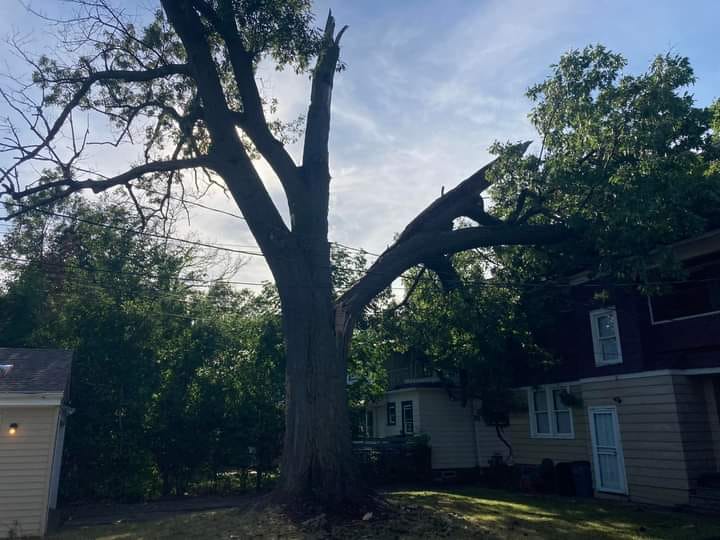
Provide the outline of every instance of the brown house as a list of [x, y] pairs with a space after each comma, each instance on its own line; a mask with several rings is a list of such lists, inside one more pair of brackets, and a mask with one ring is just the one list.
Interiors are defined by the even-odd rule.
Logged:
[[12, 349], [0, 348], [0, 538], [12, 537], [43, 536], [46, 532], [49, 514], [56, 506], [63, 446], [67, 408], [64, 404], [69, 380], [72, 352], [62, 350], [36, 349]]
[[593, 298], [597, 290], [586, 277], [579, 276], [572, 287], [573, 309], [564, 314], [553, 339], [562, 361], [541, 385], [520, 386], [515, 390], [524, 411], [512, 414], [507, 432], [514, 451], [515, 464], [536, 465], [546, 458], [559, 462], [589, 461], [592, 465], [594, 493], [598, 496], [667, 505], [695, 505], [720, 509], [720, 376], [720, 230], [673, 246], [677, 256], [686, 266], [688, 277], [675, 283], [669, 293], [648, 298], [627, 287], [610, 290], [609, 300], [601, 304]]
[[[551, 336], [544, 336], [560, 361], [539, 385], [537, 377], [523, 382], [521, 374], [515, 391], [518, 406], [503, 434], [512, 447], [511, 462], [521, 468], [539, 466], [545, 458], [558, 463], [590, 463], [594, 496], [673, 506], [691, 504], [720, 510], [720, 230], [674, 245], [675, 254], [686, 266], [689, 274], [666, 294], [649, 298], [637, 293], [635, 287], [610, 287], [592, 282], [587, 276], [576, 276], [569, 289], [571, 308], [562, 312]], [[390, 389], [381, 400], [369, 405], [365, 433], [372, 438], [418, 433], [429, 435], [433, 469], [442, 474], [486, 466], [499, 455], [507, 460], [510, 453], [493, 428], [478, 420], [478, 403], [462, 400], [423, 367], [407, 361], [388, 366]], [[604, 303], [594, 299], [600, 290], [611, 292]]]

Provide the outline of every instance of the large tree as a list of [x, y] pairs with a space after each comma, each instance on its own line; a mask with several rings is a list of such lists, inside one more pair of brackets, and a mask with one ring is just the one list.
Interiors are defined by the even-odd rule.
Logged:
[[[355, 499], [362, 491], [352, 463], [346, 380], [347, 357], [354, 326], [370, 301], [413, 265], [424, 265], [450, 287], [459, 280], [450, 255], [474, 247], [565, 243], [571, 238], [587, 241], [586, 253], [609, 252], [613, 226], [623, 231], [624, 247], [645, 246], [657, 230], [648, 225], [651, 220], [672, 215], [669, 225], [691, 216], [689, 229], [701, 226], [695, 212], [702, 185], [708, 115], [693, 106], [691, 97], [677, 93], [693, 76], [683, 59], [663, 56], [641, 77], [621, 77], [623, 59], [598, 47], [568, 55], [556, 68], [553, 76], [530, 93], [536, 104], [532, 119], [544, 143], [538, 156], [523, 157], [527, 144], [498, 145], [499, 161], [478, 170], [420, 212], [363, 275], [338, 297], [332, 285], [328, 228], [328, 204], [331, 179], [328, 150], [333, 80], [339, 69], [340, 42], [346, 28], [337, 30], [331, 14], [322, 30], [315, 29], [309, 0], [163, 0], [154, 22], [138, 30], [104, 0], [77, 1], [80, 14], [67, 25], [68, 52], [61, 58], [26, 58], [34, 67], [33, 85], [2, 92], [16, 122], [8, 126], [2, 149], [15, 159], [0, 172], [0, 185], [10, 201], [10, 213], [25, 212], [83, 190], [98, 192], [122, 186], [144, 216], [151, 201], [162, 211], [169, 198], [183, 189], [184, 172], [205, 172], [209, 182], [221, 182], [233, 196], [271, 269], [281, 300], [286, 353], [286, 428], [278, 494], [291, 501], [308, 496], [334, 506]], [[311, 74], [312, 82], [301, 159], [296, 162], [285, 145], [289, 127], [268, 119], [274, 103], [259, 90], [257, 65], [264, 59]], [[92, 143], [117, 145], [132, 136], [144, 136], [144, 161], [109, 177], [81, 158]], [[255, 167], [261, 155], [281, 181], [291, 220], [286, 224]], [[89, 111], [109, 119], [117, 129], [112, 139], [105, 130], [80, 130], [72, 122], [76, 111]], [[499, 204], [488, 209], [481, 195], [495, 179]], [[37, 178], [26, 177], [40, 166], [47, 169]], [[648, 234], [628, 234], [635, 224]], [[459, 218], [470, 220], [470, 226], [457, 227]], [[668, 241], [677, 233], [665, 226]], [[630, 210], [631, 222], [617, 210]], [[672, 181], [675, 173], [683, 179], [680, 186]], [[141, 198], [148, 189], [159, 195]]]

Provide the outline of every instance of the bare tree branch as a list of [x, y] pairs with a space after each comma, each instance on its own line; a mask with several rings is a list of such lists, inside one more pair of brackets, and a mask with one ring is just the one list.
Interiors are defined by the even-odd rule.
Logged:
[[232, 2], [224, 0], [220, 2], [219, 12], [202, 0], [194, 0], [193, 5], [198, 11], [224, 39], [243, 108], [242, 113], [233, 113], [238, 125], [250, 138], [257, 149], [275, 171], [289, 197], [294, 198], [291, 193], [299, 189], [299, 178], [297, 166], [281, 142], [273, 136], [266, 118], [262, 99], [255, 78], [254, 59], [244, 46], [235, 21]]
[[82, 190], [89, 189], [96, 193], [104, 191], [113, 187], [123, 185], [128, 186], [130, 182], [148, 174], [164, 172], [174, 172], [179, 170], [200, 167], [208, 167], [212, 166], [212, 160], [207, 155], [188, 159], [180, 159], [147, 163], [130, 169], [122, 174], [97, 180], [76, 180], [72, 178], [67, 178], [38, 184], [20, 191], [8, 190], [1, 193], [9, 196], [16, 201], [27, 199], [34, 196], [49, 193], [48, 197], [35, 200], [23, 206], [22, 210], [10, 214], [3, 219], [7, 220], [27, 212], [35, 207], [43, 206], [66, 197], [71, 194]]
[[[52, 79], [43, 79], [41, 82], [58, 85], [79, 85], [52, 124], [46, 121], [42, 104], [34, 105], [35, 111], [35, 121], [28, 117], [20, 108], [5, 90], [0, 88], [0, 95], [11, 108], [24, 119], [29, 128], [39, 139], [38, 144], [31, 146], [21, 144], [17, 137], [16, 144], [12, 145], [6, 144], [2, 145], [1, 152], [16, 151], [20, 154], [15, 159], [14, 163], [0, 173], [0, 182], [9, 181], [16, 170], [25, 163], [40, 158], [41, 151], [46, 150], [52, 154], [55, 162], [65, 168], [68, 164], [62, 162], [52, 149], [51, 144], [66, 123], [71, 117], [73, 111], [80, 106], [83, 99], [87, 97], [93, 85], [99, 82], [115, 81], [126, 82], [145, 82], [176, 75], [189, 75], [188, 65], [182, 64], [172, 64], [153, 69], [141, 71], [125, 70], [111, 70], [91, 73], [84, 77], [64, 77]], [[46, 129], [44, 133], [37, 126], [38, 121], [42, 121]], [[87, 133], [83, 145], [87, 144]], [[75, 152], [75, 158], [79, 157], [79, 152]]]

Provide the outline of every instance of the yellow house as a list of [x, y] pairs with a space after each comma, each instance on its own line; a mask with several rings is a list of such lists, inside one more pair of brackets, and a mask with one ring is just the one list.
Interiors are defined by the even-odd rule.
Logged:
[[72, 356], [71, 351], [44, 349], [14, 349], [0, 348], [0, 538], [34, 536], [43, 536], [47, 529], [49, 515], [56, 505], [67, 411], [64, 401], [67, 394]]

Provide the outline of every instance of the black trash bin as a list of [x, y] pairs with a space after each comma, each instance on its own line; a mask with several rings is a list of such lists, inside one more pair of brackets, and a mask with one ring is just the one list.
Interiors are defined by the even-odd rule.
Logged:
[[571, 464], [573, 482], [575, 490], [575, 496], [580, 497], [592, 497], [593, 493], [591, 469], [590, 463], [586, 461], [576, 461]]
[[569, 496], [575, 496], [575, 482], [573, 477], [572, 464], [568, 462], [562, 462], [557, 464], [555, 468], [556, 476], [556, 487], [558, 495]]

